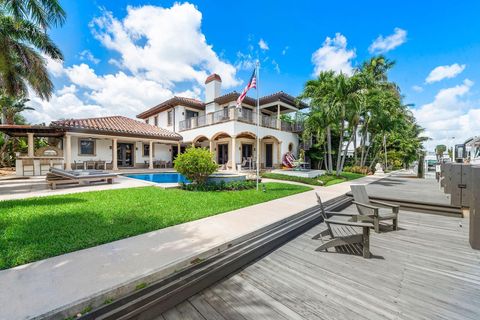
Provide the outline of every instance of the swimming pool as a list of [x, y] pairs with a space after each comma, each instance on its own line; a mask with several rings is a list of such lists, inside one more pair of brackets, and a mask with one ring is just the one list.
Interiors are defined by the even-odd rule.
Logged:
[[188, 183], [189, 181], [182, 175], [178, 173], [173, 172], [171, 173], [162, 173], [140, 174], [132, 174], [124, 175], [127, 177], [146, 181], [158, 183]]

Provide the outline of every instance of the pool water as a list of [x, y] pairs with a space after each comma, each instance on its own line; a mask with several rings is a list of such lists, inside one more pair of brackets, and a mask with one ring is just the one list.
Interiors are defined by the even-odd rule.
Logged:
[[146, 181], [158, 183], [188, 183], [189, 181], [182, 175], [178, 173], [153, 173], [151, 174], [132, 174], [126, 175], [126, 177], [133, 178]]

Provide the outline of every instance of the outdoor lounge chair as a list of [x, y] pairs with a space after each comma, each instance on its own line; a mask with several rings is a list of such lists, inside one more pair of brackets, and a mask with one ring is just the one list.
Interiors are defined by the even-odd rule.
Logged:
[[[370, 258], [369, 240], [370, 230], [373, 225], [370, 223], [360, 222], [356, 222], [348, 220], [340, 220], [329, 218], [329, 216], [340, 216], [352, 218], [358, 214], [354, 213], [348, 213], [325, 211], [323, 204], [319, 195], [316, 193], [318, 203], [320, 207], [320, 213], [327, 227], [328, 228], [312, 238], [315, 239], [321, 239], [324, 243], [315, 250], [320, 251], [324, 250], [328, 252], [328, 248], [335, 248], [345, 246], [353, 246], [360, 245], [362, 248], [362, 254], [364, 258]], [[360, 233], [354, 228], [362, 228], [362, 232]], [[329, 236], [329, 240], [325, 241], [322, 238]], [[332, 228], [332, 224], [337, 227]]]
[[47, 173], [46, 179], [52, 190], [56, 189], [56, 185], [77, 184], [82, 184], [94, 182], [105, 182], [109, 184], [113, 184], [113, 179], [119, 177], [115, 174], [97, 170], [82, 171], [68, 171], [60, 169], [55, 168], [51, 168], [49, 173]]
[[[353, 204], [355, 204], [359, 213], [357, 216], [357, 221], [368, 222], [373, 222], [374, 226], [375, 232], [380, 233], [380, 221], [387, 220], [392, 220], [393, 230], [398, 230], [398, 217], [399, 207], [400, 206], [380, 201], [370, 200], [368, 195], [366, 191], [365, 185], [351, 185], [351, 189], [353, 194], [354, 199]], [[388, 208], [382, 208], [378, 206], [374, 206], [373, 204], [376, 204]]]

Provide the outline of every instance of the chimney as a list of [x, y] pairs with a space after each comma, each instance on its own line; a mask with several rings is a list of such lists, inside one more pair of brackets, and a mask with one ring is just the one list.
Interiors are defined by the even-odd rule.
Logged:
[[219, 75], [214, 73], [207, 77], [206, 81], [205, 82], [205, 103], [208, 103], [207, 104], [211, 102], [216, 98], [220, 96], [221, 92], [221, 83], [222, 81]]

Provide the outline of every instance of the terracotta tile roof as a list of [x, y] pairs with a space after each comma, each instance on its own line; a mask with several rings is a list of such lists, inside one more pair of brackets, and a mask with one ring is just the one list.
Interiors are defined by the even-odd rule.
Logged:
[[[262, 105], [273, 102], [277, 101], [281, 101], [301, 109], [309, 107], [308, 105], [302, 102], [297, 103], [297, 99], [294, 97], [282, 91], [277, 92], [260, 98], [260, 105]], [[236, 101], [240, 94], [236, 91], [231, 92], [219, 97], [215, 99], [215, 102], [222, 104], [227, 103], [232, 101]], [[256, 105], [256, 99], [252, 98], [253, 97], [246, 96], [243, 102], [246, 104], [254, 106]]]
[[205, 105], [202, 101], [191, 98], [175, 96], [174, 97], [163, 102], [137, 115], [136, 117], [141, 119], [145, 119], [153, 115], [178, 105], [182, 105], [190, 107], [196, 109], [201, 110], [205, 110]]
[[111, 116], [105, 117], [79, 119], [71, 119], [55, 121], [51, 122], [50, 127], [76, 132], [80, 132], [102, 134], [116, 134], [122, 136], [140, 137], [149, 138], [154, 138], [172, 140], [182, 140], [181, 136], [174, 132], [122, 116]]
[[[214, 101], [217, 103], [222, 104], [237, 100], [237, 99], [240, 95], [240, 93], [236, 91], [231, 91], [233, 92], [228, 93], [216, 98]], [[256, 104], [256, 99], [252, 98], [253, 97], [246, 96], [243, 101], [243, 103], [253, 106], [257, 105]]]
[[297, 98], [294, 97], [282, 91], [277, 92], [260, 98], [260, 105], [265, 104], [277, 101], [281, 101], [288, 104], [295, 106], [301, 109], [309, 107], [307, 104], [301, 101], [297, 101]]

